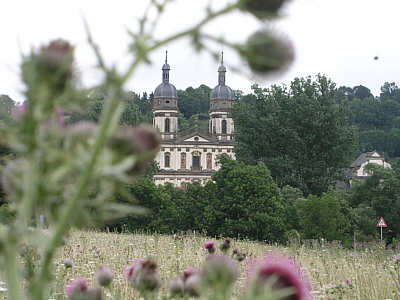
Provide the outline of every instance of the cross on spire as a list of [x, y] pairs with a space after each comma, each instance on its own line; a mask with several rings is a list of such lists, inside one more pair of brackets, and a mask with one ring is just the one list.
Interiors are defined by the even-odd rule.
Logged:
[[165, 64], [167, 64], [168, 54], [168, 50], [166, 50]]
[[225, 64], [224, 63], [224, 52], [222, 51], [221, 61], [221, 65]]

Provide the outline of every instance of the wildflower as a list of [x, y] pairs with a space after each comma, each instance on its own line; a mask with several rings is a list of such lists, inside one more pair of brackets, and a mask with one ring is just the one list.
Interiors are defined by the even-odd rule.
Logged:
[[153, 291], [157, 289], [160, 285], [160, 278], [156, 271], [157, 266], [156, 263], [150, 260], [135, 260], [130, 266], [126, 267], [124, 272], [126, 280], [135, 288], [139, 289], [141, 291]]
[[208, 258], [205, 263], [202, 270], [202, 278], [203, 282], [206, 286], [210, 287], [214, 290], [219, 289], [223, 292], [226, 292], [234, 282], [238, 276], [238, 272], [236, 263], [229, 257], [225, 255], [213, 255]]
[[197, 270], [192, 267], [188, 267], [184, 270], [183, 275], [183, 276], [185, 280], [191, 276], [198, 272]]
[[181, 277], [177, 277], [173, 279], [172, 279], [169, 284], [169, 291], [172, 296], [178, 295], [179, 296], [183, 296], [184, 292], [184, 281]]
[[74, 295], [79, 295], [84, 293], [88, 290], [88, 286], [85, 278], [80, 277], [73, 280], [66, 288], [66, 294], [67, 298], [71, 298]]
[[206, 241], [208, 242], [204, 243], [204, 248], [207, 249], [210, 254], [214, 253], [215, 252], [214, 243], [213, 241]]
[[244, 46], [239, 47], [239, 53], [247, 62], [252, 71], [264, 75], [273, 72], [281, 71], [288, 67], [294, 59], [294, 53], [292, 44], [287, 40], [281, 38], [271, 31], [264, 30], [260, 30], [251, 35]]
[[[49, 95], [48, 99], [52, 99], [51, 97], [63, 93], [69, 85], [73, 78], [73, 48], [70, 43], [64, 40], [59, 39], [51, 41], [48, 45], [42, 47], [38, 53], [32, 53], [31, 56], [27, 57], [23, 63], [22, 68], [22, 77], [24, 81], [29, 87], [33, 88], [36, 86], [44, 86], [48, 89]], [[32, 77], [36, 81], [32, 83]], [[35, 76], [32, 76], [33, 71]]]
[[128, 173], [135, 174], [144, 172], [153, 161], [154, 156], [160, 145], [160, 137], [157, 130], [147, 125], [141, 125], [134, 128], [130, 127], [120, 127], [116, 135], [109, 139], [108, 144], [115, 152], [124, 155], [142, 155], [141, 159], [137, 161], [133, 168]]
[[185, 281], [184, 289], [184, 293], [192, 297], [196, 297], [200, 296], [201, 286], [201, 277], [199, 274], [195, 274], [191, 276]]
[[127, 282], [131, 282], [133, 279], [132, 277], [135, 271], [135, 269], [140, 267], [140, 265], [145, 261], [141, 259], [139, 259], [132, 262], [132, 263], [124, 268], [124, 278], [125, 278]]
[[220, 246], [220, 250], [225, 253], [227, 252], [227, 251], [230, 247], [230, 242], [232, 242], [228, 239], [225, 239]]
[[347, 284], [347, 286], [352, 284], [352, 280], [351, 279], [347, 279], [345, 283], [346, 286]]
[[101, 266], [96, 270], [95, 275], [95, 279], [100, 286], [105, 287], [109, 286], [111, 283], [113, 279], [113, 274], [111, 270], [106, 266]]
[[280, 8], [287, 2], [289, 1], [285, 0], [241, 0], [239, 3], [239, 8], [242, 10], [247, 11], [251, 13], [258, 18], [265, 18], [273, 15], [277, 13]]
[[400, 262], [400, 256], [398, 257], [396, 257], [395, 260], [396, 262]]
[[248, 276], [252, 283], [250, 286], [250, 294], [253, 296], [259, 295], [265, 292], [266, 287], [265, 283], [271, 282], [270, 279], [272, 280], [272, 286], [267, 286], [270, 290], [277, 291], [288, 288], [293, 288], [293, 294], [289, 295], [286, 299], [302, 300], [310, 298], [310, 287], [304, 278], [303, 278], [299, 268], [292, 260], [280, 254], [271, 254], [265, 257], [255, 259], [249, 266], [248, 271]]
[[66, 259], [65, 258], [64, 263], [65, 268], [72, 268], [73, 264], [73, 261], [70, 259]]

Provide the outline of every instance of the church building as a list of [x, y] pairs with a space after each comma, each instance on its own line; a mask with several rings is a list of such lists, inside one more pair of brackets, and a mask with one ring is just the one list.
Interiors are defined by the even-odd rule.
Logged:
[[212, 174], [216, 172], [219, 168], [217, 161], [217, 156], [221, 154], [226, 154], [234, 158], [235, 156], [233, 150], [234, 142], [233, 137], [234, 129], [234, 125], [232, 117], [229, 111], [234, 101], [234, 94], [231, 88], [225, 84], [226, 68], [223, 63], [223, 56], [218, 71], [218, 84], [211, 92], [210, 97], [209, 122], [208, 131], [204, 132], [197, 126], [189, 133], [184, 133], [179, 130], [178, 121], [178, 101], [177, 92], [175, 86], [169, 82], [169, 76], [170, 68], [166, 58], [165, 63], [162, 68], [162, 82], [156, 89], [154, 93], [153, 106], [153, 125], [160, 132], [162, 140], [160, 152], [156, 155], [156, 161], [159, 167], [159, 171], [152, 176], [155, 183], [163, 185], [170, 183], [177, 187], [184, 187], [186, 183], [194, 183], [203, 184], [211, 179]]

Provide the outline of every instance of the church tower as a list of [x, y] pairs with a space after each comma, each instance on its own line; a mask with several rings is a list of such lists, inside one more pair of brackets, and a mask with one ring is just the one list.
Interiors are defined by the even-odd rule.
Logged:
[[211, 91], [210, 98], [210, 105], [209, 116], [210, 114], [209, 130], [210, 134], [216, 136], [218, 140], [223, 141], [232, 141], [233, 137], [234, 129], [234, 125], [230, 110], [232, 106], [234, 99], [234, 94], [231, 88], [225, 84], [226, 67], [224, 66], [223, 57], [223, 52], [222, 54], [221, 64], [218, 69], [218, 85]]
[[156, 89], [154, 93], [153, 106], [153, 127], [157, 128], [160, 132], [162, 140], [166, 140], [175, 139], [177, 135], [178, 129], [178, 122], [177, 117], [178, 113], [177, 98], [178, 100], [177, 93], [175, 86], [169, 83], [169, 75], [170, 67], [167, 60], [167, 51], [166, 54], [165, 63], [162, 68], [162, 82]]

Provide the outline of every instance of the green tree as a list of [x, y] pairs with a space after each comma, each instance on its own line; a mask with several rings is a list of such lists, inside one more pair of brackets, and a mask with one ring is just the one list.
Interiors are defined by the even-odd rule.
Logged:
[[255, 86], [254, 91], [257, 97], [256, 101], [250, 104], [238, 103], [233, 107], [233, 116], [235, 123], [235, 137], [236, 141], [235, 150], [238, 159], [246, 163], [253, 164], [263, 162], [267, 166], [278, 185], [282, 187], [288, 185], [301, 189], [305, 195], [312, 194], [321, 194], [341, 176], [343, 168], [349, 165], [354, 147], [355, 133], [353, 128], [348, 125], [346, 106], [335, 103], [336, 88], [334, 83], [324, 76], [318, 75], [314, 82], [310, 77], [304, 78], [296, 78], [291, 84], [290, 88], [283, 86], [273, 86], [269, 89], [261, 89]]
[[233, 237], [244, 237], [259, 240], [278, 241], [284, 239], [285, 225], [285, 215], [284, 206], [279, 189], [273, 180], [267, 168], [262, 163], [254, 166], [244, 164], [243, 162], [235, 161], [226, 156], [220, 156], [221, 169], [212, 176], [214, 183], [210, 183], [207, 187], [210, 201], [214, 208], [215, 216], [214, 223], [209, 225], [208, 233], [214, 235], [221, 235]]
[[189, 87], [185, 90], [177, 90], [178, 98], [178, 106], [179, 110], [184, 116], [187, 119], [196, 114], [208, 114], [211, 88], [203, 84], [196, 88]]
[[[351, 191], [351, 204], [362, 213], [368, 213], [369, 222], [364, 221], [364, 225], [368, 224], [373, 227], [360, 226], [360, 228], [365, 235], [371, 235], [371, 232], [376, 231], [375, 225], [380, 217], [384, 217], [384, 218], [388, 225], [390, 230], [386, 235], [389, 238], [400, 237], [400, 179], [396, 175], [395, 170], [381, 167], [370, 163], [367, 168], [372, 175], [367, 179], [353, 185]], [[359, 217], [365, 220], [364, 214]]]
[[343, 214], [341, 204], [337, 194], [332, 189], [319, 197], [314, 195], [310, 195], [305, 199], [299, 200], [298, 206], [300, 219], [301, 231], [303, 236], [308, 239], [323, 238], [330, 240], [344, 240], [350, 229], [350, 225]]

